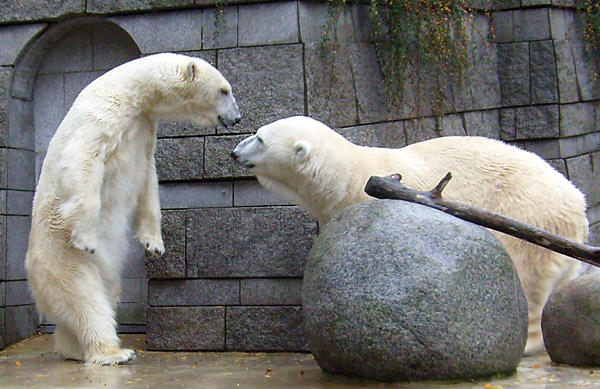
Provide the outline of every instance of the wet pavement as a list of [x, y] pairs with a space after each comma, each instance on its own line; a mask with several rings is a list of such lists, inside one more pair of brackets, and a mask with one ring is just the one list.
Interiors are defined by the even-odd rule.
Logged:
[[137, 359], [130, 364], [119, 366], [90, 366], [79, 362], [62, 360], [52, 350], [52, 341], [49, 335], [37, 336], [13, 345], [0, 352], [0, 387], [42, 387], [171, 388], [340, 388], [432, 388], [439, 387], [452, 389], [475, 388], [491, 389], [510, 388], [559, 388], [600, 387], [600, 368], [579, 368], [553, 364], [547, 355], [524, 358], [516, 374], [508, 377], [463, 383], [451, 382], [422, 382], [389, 384], [323, 373], [309, 353], [246, 353], [186, 352], [153, 352], [144, 350], [144, 335], [122, 335], [124, 346], [137, 349]]

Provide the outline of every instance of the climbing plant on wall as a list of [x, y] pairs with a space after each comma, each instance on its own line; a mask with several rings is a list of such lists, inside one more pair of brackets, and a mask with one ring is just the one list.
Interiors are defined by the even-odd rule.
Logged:
[[440, 114], [446, 105], [450, 86], [460, 84], [469, 65], [470, 51], [474, 48], [469, 33], [474, 20], [474, 13], [467, 5], [467, 0], [371, 0], [371, 13], [380, 32], [378, 47], [380, 62], [387, 85], [391, 86], [390, 97], [398, 104], [404, 97], [403, 91], [407, 80], [411, 80], [415, 91], [414, 103], [418, 114], [419, 97], [422, 93], [432, 98], [431, 107], [434, 115]]
[[586, 44], [587, 51], [595, 65], [594, 71], [594, 75], [597, 80], [600, 76], [600, 2], [597, 0], [580, 0], [579, 3], [586, 17], [586, 24], [584, 28], [584, 37]]
[[[425, 98], [434, 115], [440, 115], [446, 107], [451, 85], [455, 86], [460, 85], [468, 68], [471, 51], [474, 47], [470, 34], [474, 19], [474, 13], [467, 5], [468, 0], [370, 0], [370, 11], [374, 24], [373, 32], [377, 42], [378, 57], [390, 99], [395, 107], [411, 105], [412, 115], [421, 116], [421, 104]], [[336, 16], [348, 0], [328, 0], [331, 18], [334, 26]], [[325, 40], [330, 39], [330, 29], [325, 32]], [[406, 90], [411, 90], [411, 98], [406, 98]]]

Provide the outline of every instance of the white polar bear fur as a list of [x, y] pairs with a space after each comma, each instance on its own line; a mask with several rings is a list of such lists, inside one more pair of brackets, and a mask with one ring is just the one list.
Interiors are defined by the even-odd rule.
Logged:
[[[587, 241], [588, 225], [584, 195], [563, 176], [537, 155], [495, 140], [479, 137], [443, 137], [410, 145], [399, 149], [363, 147], [351, 143], [322, 123], [306, 117], [293, 117], [280, 120], [260, 128], [256, 134], [243, 140], [231, 154], [239, 164], [251, 170], [262, 185], [304, 208], [322, 224], [327, 223], [334, 215], [345, 207], [372, 199], [363, 190], [370, 176], [384, 176], [397, 173], [401, 174], [403, 184], [418, 190], [431, 190], [447, 172], [452, 172], [453, 178], [444, 191], [444, 197], [465, 203], [523, 221], [578, 242]], [[553, 290], [581, 274], [588, 266], [576, 260], [501, 233], [492, 231], [502, 243], [513, 260], [521, 280], [529, 306], [529, 333], [526, 354], [531, 354], [544, 349], [540, 324], [543, 306]]]
[[234, 125], [240, 116], [230, 85], [218, 71], [203, 60], [169, 53], [163, 53], [128, 62], [108, 72], [91, 83], [79, 94], [51, 140], [42, 168], [33, 203], [32, 224], [26, 260], [26, 267], [30, 288], [39, 310], [55, 322], [55, 349], [63, 357], [104, 365], [126, 363], [136, 356], [133, 350], [121, 349], [116, 330], [115, 312], [121, 287], [121, 272], [126, 254], [130, 221], [133, 217], [133, 233], [151, 254], [160, 255], [164, 250], [160, 224], [161, 218], [154, 156], [158, 119], [191, 121], [201, 126]]

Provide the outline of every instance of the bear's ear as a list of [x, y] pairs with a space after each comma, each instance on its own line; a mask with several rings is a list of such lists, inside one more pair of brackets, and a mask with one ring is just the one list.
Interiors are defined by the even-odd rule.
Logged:
[[195, 61], [190, 61], [187, 67], [187, 78], [190, 80], [194, 80], [197, 75], [198, 71], [197, 65], [196, 65]]
[[309, 155], [311, 148], [311, 147], [310, 143], [304, 140], [298, 140], [294, 145], [294, 150], [296, 157], [298, 160], [303, 161], [307, 159]]

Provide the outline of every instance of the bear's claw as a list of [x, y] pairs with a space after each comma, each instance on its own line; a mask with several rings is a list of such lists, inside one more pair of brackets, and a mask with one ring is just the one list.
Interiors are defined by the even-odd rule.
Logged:
[[94, 254], [96, 250], [95, 245], [96, 247], [96, 239], [94, 236], [87, 234], [78, 234], [73, 231], [71, 242], [74, 247], [78, 249], [89, 253]]
[[154, 244], [150, 242], [146, 242], [144, 245], [146, 250], [151, 256], [155, 257], [159, 257], [163, 255], [165, 251], [164, 247], [162, 243]]

